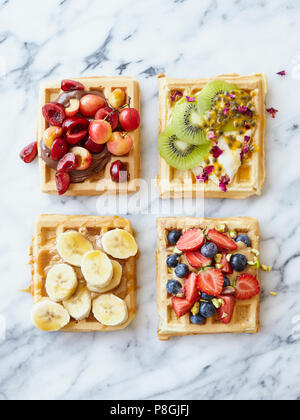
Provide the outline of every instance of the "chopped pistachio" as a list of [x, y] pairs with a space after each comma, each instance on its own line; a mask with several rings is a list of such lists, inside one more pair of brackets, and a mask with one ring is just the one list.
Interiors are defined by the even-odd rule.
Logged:
[[194, 316], [198, 314], [200, 309], [200, 302], [196, 302], [191, 311], [191, 312]]
[[228, 314], [224, 312], [222, 316], [222, 319], [226, 318], [228, 315]]
[[217, 225], [215, 229], [219, 232], [223, 233], [225, 232], [227, 228], [226, 224], [219, 224], [221, 225]]
[[273, 291], [271, 291], [270, 294], [271, 295], [275, 297], [277, 296], [277, 293]]
[[259, 268], [260, 266], [260, 262], [259, 258], [255, 256], [253, 260], [251, 261], [246, 262], [249, 263], [247, 264], [254, 267], [252, 268]]
[[263, 264], [261, 264], [261, 269], [264, 271], [268, 272], [272, 271], [273, 266], [272, 268], [272, 266], [268, 266]]
[[212, 304], [216, 307], [214, 308], [219, 309], [221, 306], [221, 304], [218, 299], [214, 298], [216, 299], [212, 299]]
[[168, 274], [172, 274], [171, 275], [173, 274], [173, 270], [170, 268], [168, 268]]
[[237, 232], [234, 230], [230, 230], [229, 232], [229, 236], [233, 239], [235, 239], [237, 236]]
[[259, 256], [260, 254], [260, 252], [256, 249], [252, 248], [251, 251], [251, 253], [255, 255], [255, 256]]
[[218, 264], [221, 262], [222, 258], [222, 254], [216, 254], [214, 258], [215, 262]]
[[215, 267], [220, 270], [224, 267], [223, 266], [222, 264], [216, 264]]
[[230, 262], [232, 255], [233, 254], [227, 254], [226, 257], [227, 262]]
[[176, 246], [173, 251], [175, 254], [182, 255], [183, 253], [184, 252], [180, 251]]

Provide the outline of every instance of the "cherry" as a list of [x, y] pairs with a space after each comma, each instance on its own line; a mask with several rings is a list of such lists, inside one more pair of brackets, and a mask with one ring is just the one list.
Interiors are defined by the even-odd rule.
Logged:
[[67, 142], [73, 145], [76, 144], [82, 140], [86, 137], [88, 132], [87, 129], [90, 123], [89, 122], [86, 118], [73, 116], [75, 117], [73, 117], [65, 119], [64, 123], [63, 124], [63, 128]]
[[101, 96], [93, 94], [88, 94], [84, 96], [83, 96], [80, 101], [80, 111], [82, 115], [93, 118], [98, 110], [101, 108], [105, 107], [106, 103], [105, 99]]
[[69, 172], [72, 170], [76, 169], [77, 165], [78, 165], [78, 161], [74, 153], [67, 153], [62, 157], [58, 163], [57, 167], [57, 171], [60, 172]]
[[56, 175], [56, 183], [58, 194], [61, 195], [65, 194], [65, 193], [68, 189], [70, 185], [70, 176], [68, 173], [62, 172], [57, 172]]
[[55, 126], [61, 127], [66, 116], [65, 114], [65, 110], [64, 106], [58, 103], [51, 102], [46, 104], [45, 104], [42, 109], [43, 116], [50, 125]]
[[126, 109], [122, 110], [119, 116], [119, 120], [122, 127], [125, 131], [133, 131], [135, 130], [139, 127], [140, 123], [140, 115], [138, 111], [134, 108], [124, 108]]
[[62, 80], [61, 84], [61, 88], [62, 90], [67, 92], [72, 91], [80, 90], [84, 90], [84, 86], [82, 83], [75, 81], [67, 79], [63, 80]]
[[30, 143], [29, 145], [22, 149], [21, 153], [20, 154], [20, 158], [26, 163], [31, 163], [36, 157], [38, 152], [37, 143], [38, 142], [32, 142], [34, 143]]
[[111, 166], [110, 171], [111, 178], [113, 181], [118, 183], [127, 182], [129, 177], [126, 167], [120, 160], [113, 162]]
[[115, 130], [118, 124], [118, 113], [111, 108], [107, 107], [106, 107], [98, 110], [95, 116], [95, 120], [104, 120], [110, 123], [112, 130]]
[[54, 140], [51, 150], [51, 159], [54, 160], [59, 160], [68, 152], [69, 148], [69, 147], [65, 139], [61, 138], [58, 138]]
[[89, 136], [83, 143], [83, 147], [86, 148], [89, 152], [94, 153], [100, 153], [104, 150], [105, 146], [105, 144], [98, 144], [92, 141], [92, 140]]

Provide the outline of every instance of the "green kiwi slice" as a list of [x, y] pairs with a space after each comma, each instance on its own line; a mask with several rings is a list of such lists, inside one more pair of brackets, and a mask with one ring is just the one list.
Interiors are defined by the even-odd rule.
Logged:
[[210, 82], [202, 89], [200, 93], [196, 95], [198, 105], [201, 109], [203, 113], [209, 110], [213, 107], [215, 97], [222, 93], [229, 92], [234, 90], [238, 90], [237, 86], [222, 80], [215, 80]]
[[207, 139], [205, 134], [202, 128], [203, 117], [203, 113], [201, 108], [196, 101], [194, 102], [188, 102], [185, 98], [185, 100], [181, 102], [176, 105], [173, 112], [172, 121], [171, 125], [173, 130], [177, 137], [181, 139], [185, 142], [194, 145], [199, 145], [207, 143]]
[[167, 127], [166, 130], [159, 135], [158, 146], [160, 154], [170, 166], [176, 169], [181, 170], [188, 170], [195, 167], [202, 162], [209, 152], [211, 147], [211, 142], [206, 142], [205, 144], [198, 146], [189, 144], [181, 140], [175, 135], [172, 127]]

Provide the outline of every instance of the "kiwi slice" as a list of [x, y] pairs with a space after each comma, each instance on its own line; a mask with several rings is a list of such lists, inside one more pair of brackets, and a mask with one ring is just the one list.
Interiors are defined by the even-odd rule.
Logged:
[[158, 146], [160, 154], [170, 166], [179, 170], [187, 170], [196, 167], [208, 154], [210, 150], [211, 146], [211, 142], [207, 142], [203, 145], [197, 146], [189, 144], [181, 140], [175, 135], [172, 127], [167, 127], [166, 130], [159, 135]]
[[222, 80], [215, 80], [208, 83], [196, 97], [198, 105], [201, 109], [203, 113], [211, 109], [213, 105], [215, 97], [220, 94], [225, 92], [229, 92], [234, 90], [238, 90], [237, 86]]
[[203, 113], [201, 107], [197, 102], [189, 102], [185, 99], [184, 101], [177, 104], [174, 109], [172, 119], [172, 128], [177, 137], [181, 139], [185, 142], [194, 145], [199, 145], [207, 143], [207, 139], [201, 125], [203, 121]]

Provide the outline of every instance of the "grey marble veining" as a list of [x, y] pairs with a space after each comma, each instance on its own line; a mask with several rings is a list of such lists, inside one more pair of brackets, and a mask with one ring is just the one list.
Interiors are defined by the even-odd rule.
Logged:
[[[91, 0], [1, 0], [0, 5], [0, 129], [2, 149], [1, 172], [2, 178], [0, 264], [2, 286], [0, 296], [0, 399], [134, 399], [300, 399], [299, 355], [300, 349], [300, 309], [299, 300], [300, 246], [299, 241], [300, 173], [299, 168], [300, 140], [300, 110], [299, 106], [300, 68], [299, 36], [300, 0], [151, 0], [117, 0], [110, 2]], [[28, 284], [30, 276], [27, 253], [31, 238], [33, 221], [40, 213], [97, 214], [101, 207], [95, 198], [62, 198], [45, 196], [40, 192], [37, 162], [27, 167], [17, 157], [23, 145], [34, 139], [39, 85], [41, 80], [92, 75], [132, 75], [141, 83], [143, 119], [142, 137], [143, 179], [149, 181], [157, 175], [157, 86], [156, 75], [161, 72], [177, 77], [193, 77], [232, 73], [266, 72], [269, 79], [268, 105], [279, 109], [276, 119], [267, 118], [266, 142], [267, 176], [263, 195], [242, 201], [224, 200], [205, 200], [205, 215], [213, 217], [250, 216], [259, 218], [262, 236], [261, 250], [263, 261], [275, 267], [272, 273], [262, 273], [263, 295], [261, 311], [262, 329], [257, 336], [244, 335], [188, 337], [159, 342], [156, 336], [157, 318], [155, 300], [155, 215], [129, 215], [137, 232], [141, 253], [139, 267], [138, 316], [129, 329], [113, 334], [93, 334], [83, 335], [43, 334], [32, 327], [30, 320], [31, 299], [18, 291]], [[194, 214], [193, 202], [188, 202], [185, 214]], [[287, 69], [288, 77], [281, 78], [275, 72]], [[271, 289], [278, 292], [276, 299], [269, 294]], [[5, 322], [5, 337], [2, 333]]]

